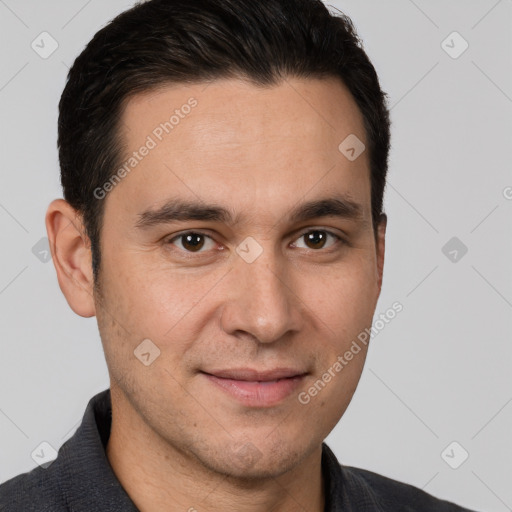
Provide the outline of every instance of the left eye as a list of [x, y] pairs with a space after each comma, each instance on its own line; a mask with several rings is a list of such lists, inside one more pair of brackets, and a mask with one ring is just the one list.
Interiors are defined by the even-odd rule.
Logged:
[[[325, 230], [312, 230], [302, 234], [297, 240], [303, 239], [307, 245], [305, 248], [317, 250], [326, 248], [326, 243], [329, 237], [334, 240], [334, 243], [341, 241], [341, 238], [333, 233]], [[296, 242], [292, 246], [297, 247]], [[331, 246], [333, 245], [331, 242]]]
[[210, 248], [206, 242], [208, 240], [213, 247], [214, 245], [212, 238], [202, 233], [188, 232], [179, 235], [168, 241], [173, 244], [176, 240], [181, 240], [181, 248], [188, 252], [200, 252], [206, 246], [207, 249]]

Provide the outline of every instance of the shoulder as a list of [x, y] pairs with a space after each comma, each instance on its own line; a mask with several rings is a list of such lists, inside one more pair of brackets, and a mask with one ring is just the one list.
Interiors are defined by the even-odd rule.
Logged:
[[46, 469], [38, 467], [29, 472], [17, 476], [7, 481], [0, 485], [0, 512], [17, 512], [21, 511], [32, 512], [59, 512], [68, 510], [61, 494], [58, 479], [52, 470], [51, 465]]
[[418, 488], [367, 470], [341, 465], [343, 485], [355, 493], [367, 502], [374, 503], [381, 511], [406, 512], [473, 512], [467, 509], [450, 502], [439, 499]]
[[[44, 465], [38, 466], [28, 472], [16, 476], [0, 485], [0, 512], [62, 512], [70, 510], [92, 510], [83, 505], [95, 500], [101, 493], [109, 499], [110, 494], [114, 492], [112, 482], [116, 483], [115, 477], [110, 473], [102, 442], [108, 436], [110, 428], [110, 397], [108, 389], [90, 399], [80, 425], [75, 433], [60, 447], [56, 459]], [[94, 486], [104, 485], [94, 495]], [[111, 479], [105, 479], [105, 475]]]

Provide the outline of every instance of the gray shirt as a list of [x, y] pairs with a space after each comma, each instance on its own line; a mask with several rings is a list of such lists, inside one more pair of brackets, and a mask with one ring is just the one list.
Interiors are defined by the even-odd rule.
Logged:
[[[107, 459], [105, 451], [111, 428], [111, 405], [110, 390], [108, 389], [93, 397], [88, 404], [81, 424], [75, 433], [60, 449], [56, 460], [45, 468], [38, 467], [27, 473], [19, 475], [0, 485], [0, 512], [95, 512], [137, 512], [138, 510], [116, 477]], [[326, 495], [325, 512], [424, 512], [428, 511], [443, 512], [471, 512], [466, 509], [445, 501], [439, 500], [419, 489], [366, 470], [341, 465], [327, 445], [322, 444], [322, 469]]]

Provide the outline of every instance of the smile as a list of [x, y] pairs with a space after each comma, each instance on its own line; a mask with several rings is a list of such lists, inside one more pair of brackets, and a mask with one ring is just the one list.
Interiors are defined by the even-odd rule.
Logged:
[[216, 371], [211, 373], [201, 372], [208, 380], [211, 384], [215, 386], [226, 394], [240, 402], [245, 406], [254, 407], [269, 407], [277, 405], [297, 390], [306, 376], [306, 372], [288, 369], [279, 369], [263, 372], [247, 369], [235, 369]]

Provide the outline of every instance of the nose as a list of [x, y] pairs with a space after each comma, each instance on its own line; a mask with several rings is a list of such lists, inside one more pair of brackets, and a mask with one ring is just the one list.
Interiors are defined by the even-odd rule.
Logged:
[[304, 320], [303, 305], [295, 290], [291, 269], [286, 268], [286, 262], [279, 260], [272, 250], [267, 248], [256, 260], [249, 263], [240, 257], [236, 257], [235, 268], [229, 273], [228, 290], [224, 290], [226, 298], [223, 305], [221, 320], [221, 327], [227, 334], [234, 335], [249, 334], [260, 343], [270, 343], [278, 341], [290, 333], [299, 331]]

